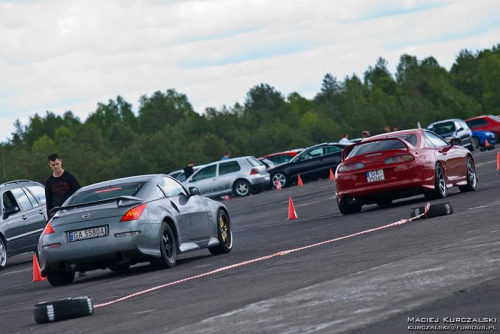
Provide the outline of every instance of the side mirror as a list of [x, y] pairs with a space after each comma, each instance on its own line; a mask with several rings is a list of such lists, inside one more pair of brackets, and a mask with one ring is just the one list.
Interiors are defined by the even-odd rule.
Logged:
[[9, 206], [4, 208], [4, 219], [11, 215], [16, 213], [21, 211], [20, 210], [19, 207], [15, 206]]
[[199, 189], [196, 187], [191, 187], [190, 186], [189, 191], [192, 196], [197, 195], [201, 194], [200, 193]]

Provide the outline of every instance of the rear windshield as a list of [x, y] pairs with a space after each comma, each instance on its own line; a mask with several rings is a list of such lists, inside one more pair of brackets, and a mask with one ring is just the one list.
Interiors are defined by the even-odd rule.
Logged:
[[258, 167], [263, 165], [263, 163], [256, 158], [254, 157], [248, 157], [247, 160], [253, 168], [254, 167]]
[[428, 129], [439, 135], [455, 131], [455, 126], [454, 122], [442, 122], [444, 123], [439, 123], [429, 126], [429, 128]]
[[136, 183], [127, 183], [112, 185], [100, 188], [94, 188], [90, 190], [84, 191], [74, 195], [68, 205], [75, 205], [92, 202], [110, 199], [122, 196], [135, 196], [140, 189], [144, 183]]
[[357, 156], [376, 152], [401, 149], [406, 149], [406, 146], [399, 140], [396, 139], [392, 140], [388, 140], [369, 142], [354, 147], [347, 157], [351, 158]]

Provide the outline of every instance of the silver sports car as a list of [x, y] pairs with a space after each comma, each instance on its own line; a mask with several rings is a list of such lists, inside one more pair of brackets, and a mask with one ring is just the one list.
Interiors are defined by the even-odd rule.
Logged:
[[222, 203], [200, 196], [197, 188], [192, 187], [188, 190], [175, 180], [166, 174], [136, 176], [108, 181], [84, 187], [71, 196], [62, 206], [54, 209], [58, 211], [47, 224], [39, 240], [38, 246], [41, 272], [53, 286], [73, 283], [76, 271], [86, 271], [109, 268], [114, 271], [127, 269], [135, 263], [149, 261], [153, 267], [158, 269], [174, 267], [178, 254], [207, 247], [212, 254], [221, 254], [230, 252], [232, 248], [232, 235], [230, 219], [227, 209]]

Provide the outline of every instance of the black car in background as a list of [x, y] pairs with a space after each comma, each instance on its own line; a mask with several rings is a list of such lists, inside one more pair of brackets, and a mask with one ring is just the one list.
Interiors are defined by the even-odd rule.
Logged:
[[0, 219], [0, 269], [3, 269], [7, 263], [7, 259], [15, 255], [27, 252], [36, 251], [39, 238], [46, 224], [46, 217], [45, 194], [44, 186], [40, 183], [28, 180], [18, 180], [7, 182], [0, 184], [0, 203], [2, 210], [2, 215]]
[[305, 149], [291, 160], [268, 170], [271, 177], [272, 185], [275, 187], [278, 181], [283, 188], [297, 182], [298, 176], [300, 173], [301, 180], [304, 181], [312, 180], [329, 176], [330, 169], [335, 170], [337, 166], [341, 161], [341, 156], [343, 148], [349, 145], [335, 143], [321, 143]]

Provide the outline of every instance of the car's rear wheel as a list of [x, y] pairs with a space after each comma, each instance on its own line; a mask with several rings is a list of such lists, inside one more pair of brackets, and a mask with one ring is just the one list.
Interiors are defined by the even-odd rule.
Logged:
[[218, 234], [219, 246], [209, 247], [210, 254], [216, 255], [228, 253], [231, 251], [233, 242], [231, 225], [229, 215], [223, 210], [219, 210], [218, 215]]
[[350, 204], [348, 203], [346, 198], [344, 197], [343, 199], [338, 202], [338, 206], [341, 213], [344, 214], [349, 214], [358, 213], [361, 211], [362, 207], [362, 205], [358, 204]]
[[384, 199], [386, 200], [381, 200], [376, 202], [377, 205], [380, 206], [387, 206], [392, 204], [393, 200], [391, 199]]
[[238, 180], [237, 179], [233, 185], [233, 191], [237, 196], [242, 197], [248, 196], [250, 193], [251, 188], [250, 184], [247, 180], [241, 179]]
[[281, 172], [277, 172], [272, 175], [271, 180], [274, 187], [278, 186], [277, 185], [277, 183], [278, 181], [281, 187], [282, 188], [287, 187], [289, 184], [290, 180], [288, 176], [285, 173]]
[[164, 269], [174, 267], [176, 263], [177, 255], [177, 243], [174, 235], [169, 225], [165, 221], [162, 225], [160, 240], [160, 247], [161, 257], [150, 260], [151, 266], [156, 269]]
[[479, 137], [473, 136], [471, 138], [471, 151], [473, 151], [478, 148], [479, 148], [480, 144], [480, 142], [478, 138]]
[[47, 273], [47, 278], [49, 282], [52, 286], [60, 286], [70, 284], [74, 281], [75, 275], [75, 271], [55, 270], [57, 271], [51, 271]]
[[5, 267], [7, 263], [7, 250], [5, 242], [1, 236], [0, 237], [0, 270], [5, 268]]
[[435, 188], [433, 191], [425, 193], [425, 197], [428, 199], [438, 199], [445, 198], [447, 195], [447, 190], [446, 179], [444, 171], [440, 163], [437, 163], [435, 169]]
[[476, 189], [477, 185], [477, 178], [476, 174], [475, 165], [473, 159], [469, 156], [467, 159], [467, 175], [466, 173], [467, 179], [467, 185], [463, 186], [459, 186], [459, 190], [462, 192], [470, 191], [474, 191]]

